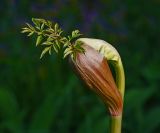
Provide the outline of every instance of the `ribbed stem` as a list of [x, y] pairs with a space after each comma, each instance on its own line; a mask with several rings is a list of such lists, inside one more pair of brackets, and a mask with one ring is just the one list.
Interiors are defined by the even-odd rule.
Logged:
[[[116, 75], [116, 83], [117, 87], [120, 92], [122, 96], [122, 100], [124, 98], [125, 88], [125, 77], [124, 72], [123, 65], [121, 61], [121, 58], [118, 62], [114, 63], [112, 63], [114, 67]], [[118, 116], [111, 116], [111, 120], [110, 133], [121, 133], [122, 119], [122, 114]]]
[[119, 59], [118, 63], [117, 63], [114, 65], [116, 74], [116, 83], [117, 87], [119, 90], [122, 96], [122, 100], [124, 98], [125, 88], [125, 78], [123, 65], [121, 59]]
[[120, 116], [111, 116], [111, 120], [110, 124], [111, 122], [110, 129], [110, 133], [121, 133], [121, 121], [122, 117]]

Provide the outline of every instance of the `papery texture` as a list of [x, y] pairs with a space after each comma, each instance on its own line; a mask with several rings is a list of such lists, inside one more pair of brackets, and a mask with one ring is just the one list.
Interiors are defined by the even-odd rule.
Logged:
[[117, 88], [111, 72], [107, 62], [107, 60], [105, 60], [103, 56], [91, 47], [84, 44], [83, 47], [85, 50], [85, 54], [81, 53], [77, 53], [76, 60], [73, 60], [71, 61], [76, 72], [84, 82], [88, 85], [90, 89], [97, 93], [103, 100], [104, 102], [107, 106], [109, 111], [112, 116], [117, 116], [121, 114], [122, 112], [122, 106], [123, 106], [122, 102], [122, 98], [120, 93]]

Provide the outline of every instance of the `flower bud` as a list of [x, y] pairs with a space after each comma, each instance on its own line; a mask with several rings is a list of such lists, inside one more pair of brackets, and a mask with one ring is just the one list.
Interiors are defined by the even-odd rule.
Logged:
[[111, 72], [107, 62], [103, 56], [101, 54], [91, 47], [85, 44], [83, 44], [83, 48], [85, 49], [85, 54], [81, 53], [77, 53], [76, 58], [76, 60], [71, 60], [71, 62], [76, 72], [79, 76], [85, 83], [87, 86], [97, 94], [98, 94], [107, 106], [109, 111], [112, 116], [116, 116], [121, 115], [122, 111], [122, 107], [123, 105], [122, 101], [122, 97], [118, 89], [117, 88]]

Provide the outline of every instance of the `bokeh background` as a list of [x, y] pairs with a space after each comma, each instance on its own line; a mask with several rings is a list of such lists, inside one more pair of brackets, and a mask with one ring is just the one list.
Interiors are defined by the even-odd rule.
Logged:
[[79, 29], [83, 33], [85, 37], [98, 38], [105, 40], [115, 46], [121, 55], [126, 73], [126, 91], [124, 107], [123, 124], [123, 133], [158, 133], [160, 130], [160, 89], [159, 85], [160, 79], [160, 0], [152, 0], [148, 1], [144, 0], [95, 0], [91, 1], [87, 0], [14, 0], [2, 0], [0, 3], [0, 133], [104, 133], [108, 132], [109, 118], [105, 107], [101, 100], [93, 93], [83, 86], [70, 67], [67, 60], [63, 60], [55, 54], [51, 56], [46, 55], [42, 60], [39, 60], [41, 49], [35, 47], [35, 38], [29, 38], [19, 32], [26, 22], [31, 23], [31, 17], [43, 18], [58, 22], [64, 30], [68, 33], [75, 29]]

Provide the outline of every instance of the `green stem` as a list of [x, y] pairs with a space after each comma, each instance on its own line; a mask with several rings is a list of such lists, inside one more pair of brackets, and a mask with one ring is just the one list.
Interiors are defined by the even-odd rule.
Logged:
[[[115, 69], [116, 75], [116, 83], [117, 87], [120, 92], [122, 96], [122, 99], [124, 99], [125, 87], [125, 78], [123, 66], [121, 59], [119, 59], [118, 62], [115, 63], [114, 61], [113, 65]], [[111, 125], [110, 129], [111, 127], [110, 133], [121, 133], [122, 119], [122, 114], [118, 116], [111, 116]], [[123, 112], [123, 109], [122, 110]]]
[[111, 120], [110, 133], [121, 133], [121, 124], [122, 116], [113, 116], [112, 115]]
[[116, 83], [117, 87], [120, 92], [122, 96], [122, 100], [124, 98], [125, 88], [125, 78], [123, 66], [121, 59], [119, 59], [117, 63], [114, 65], [116, 74]]

